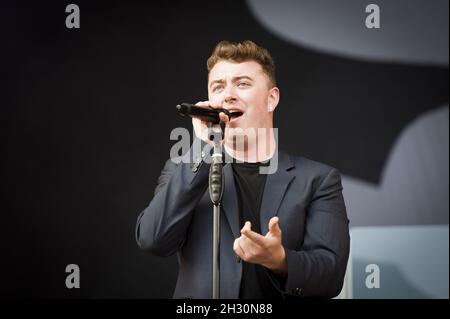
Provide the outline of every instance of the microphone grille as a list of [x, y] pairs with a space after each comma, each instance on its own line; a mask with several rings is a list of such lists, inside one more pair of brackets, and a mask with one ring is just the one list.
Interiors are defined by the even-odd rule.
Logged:
[[176, 105], [176, 109], [180, 114], [185, 115], [188, 113], [188, 107], [187, 107], [184, 103]]

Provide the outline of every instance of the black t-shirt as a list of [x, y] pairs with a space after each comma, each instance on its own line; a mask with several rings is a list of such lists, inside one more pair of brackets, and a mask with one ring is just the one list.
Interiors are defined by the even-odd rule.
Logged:
[[[240, 228], [243, 227], [246, 221], [250, 221], [252, 230], [261, 234], [260, 215], [260, 211], [267, 175], [258, 173], [260, 166], [269, 164], [257, 163], [233, 163], [232, 165], [236, 187], [239, 211]], [[243, 271], [240, 289], [240, 298], [244, 299], [277, 298], [281, 298], [280, 294], [272, 284], [268, 275], [268, 270], [262, 266], [241, 261], [243, 262]]]

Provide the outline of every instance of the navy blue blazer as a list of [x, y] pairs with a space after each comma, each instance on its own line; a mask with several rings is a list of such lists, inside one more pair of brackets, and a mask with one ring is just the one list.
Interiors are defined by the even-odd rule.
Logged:
[[[278, 216], [282, 235], [282, 243], [286, 251], [287, 269], [287, 277], [284, 282], [278, 281], [268, 269], [267, 274], [282, 296], [331, 297], [338, 295], [342, 287], [348, 258], [350, 241], [347, 215], [343, 198], [340, 174], [336, 169], [317, 162], [279, 152], [278, 157], [278, 168], [276, 172], [267, 176], [260, 212], [262, 235], [268, 232], [268, 223], [271, 217]], [[167, 256], [177, 253], [179, 265], [179, 273], [173, 298], [212, 298], [212, 205], [209, 197], [208, 186], [209, 165], [200, 160], [197, 164], [182, 163], [176, 164], [168, 159], [160, 175], [154, 196], [149, 205], [138, 217], [136, 228], [136, 239], [140, 248], [158, 256]], [[224, 164], [225, 187], [222, 203], [220, 231], [221, 236], [220, 257], [220, 298], [238, 298], [242, 273], [242, 262], [239, 263], [233, 250], [233, 242], [240, 234], [236, 189], [231, 164]]]

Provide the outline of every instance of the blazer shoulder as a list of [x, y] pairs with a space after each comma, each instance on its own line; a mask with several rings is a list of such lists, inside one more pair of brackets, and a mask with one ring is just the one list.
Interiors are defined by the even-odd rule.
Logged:
[[290, 173], [296, 176], [295, 181], [296, 185], [301, 185], [301, 187], [306, 187], [312, 191], [312, 192], [316, 192], [318, 188], [327, 188], [334, 185], [341, 187], [341, 175], [339, 171], [335, 168], [329, 165], [313, 160], [307, 158], [302, 156], [291, 156], [294, 166], [289, 172]]
[[327, 164], [320, 162], [301, 156], [296, 156], [290, 155], [295, 165], [294, 169], [295, 173], [314, 178], [324, 178], [332, 173], [337, 175], [341, 175], [340, 174], [339, 170]]

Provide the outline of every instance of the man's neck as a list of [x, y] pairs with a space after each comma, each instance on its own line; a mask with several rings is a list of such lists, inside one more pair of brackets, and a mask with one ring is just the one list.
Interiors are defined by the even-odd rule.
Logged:
[[256, 133], [256, 137], [250, 138], [241, 139], [241, 143], [236, 143], [236, 140], [228, 138], [229, 142], [225, 143], [224, 146], [225, 150], [230, 156], [239, 161], [253, 163], [266, 161], [272, 158], [276, 150], [277, 146], [273, 128], [268, 128], [263, 130], [253, 130], [258, 133]]

